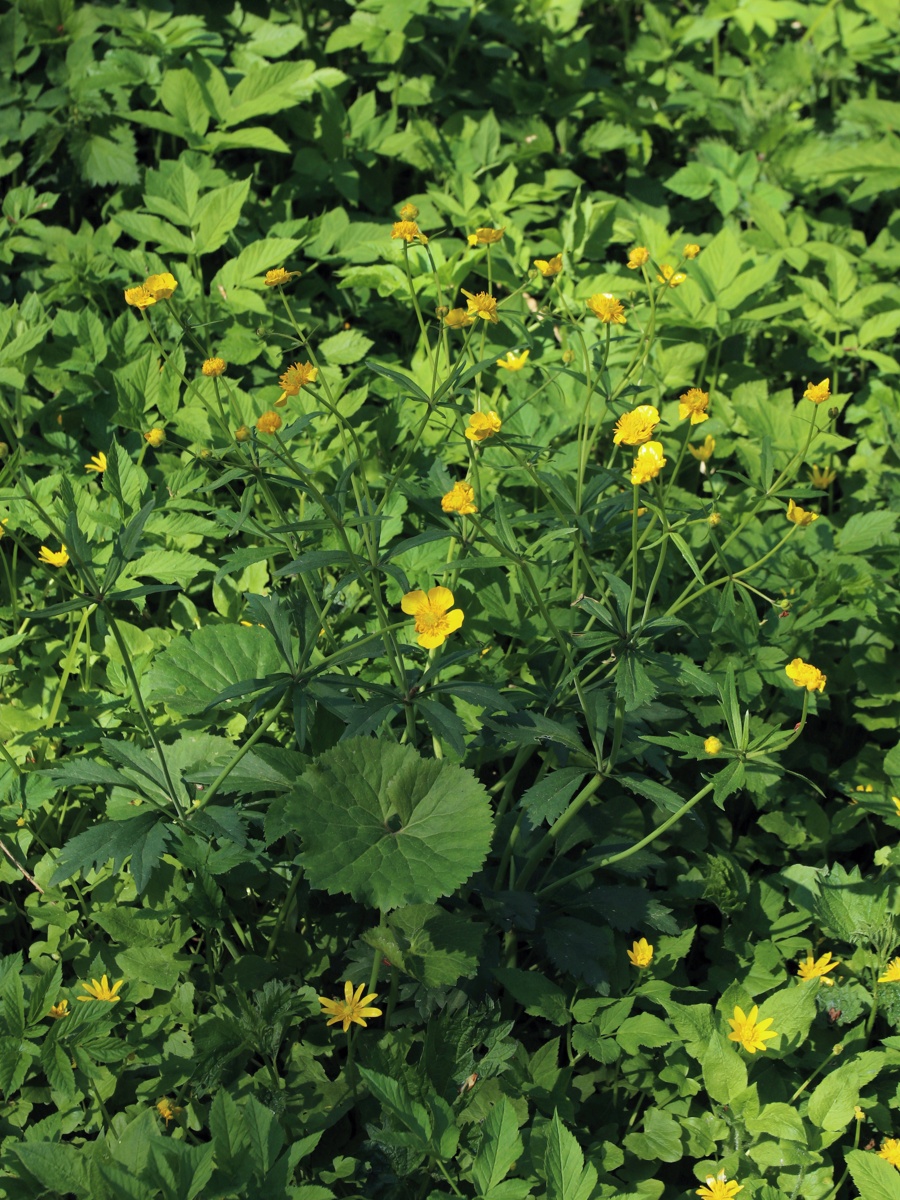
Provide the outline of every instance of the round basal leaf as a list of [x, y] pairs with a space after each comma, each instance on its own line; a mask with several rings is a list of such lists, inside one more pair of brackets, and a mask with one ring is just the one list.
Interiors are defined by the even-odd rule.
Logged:
[[428, 904], [453, 892], [483, 865], [493, 832], [488, 793], [470, 772], [454, 764], [424, 758], [413, 748], [366, 737], [341, 742], [308, 767], [284, 803], [284, 825], [297, 831], [304, 841], [303, 863], [311, 886], [333, 893], [348, 893], [355, 899], [384, 911], [411, 904]]

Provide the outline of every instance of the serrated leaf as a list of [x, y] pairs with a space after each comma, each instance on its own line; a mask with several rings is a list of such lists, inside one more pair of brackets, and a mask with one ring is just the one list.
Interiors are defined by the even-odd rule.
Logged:
[[472, 1179], [481, 1193], [487, 1194], [506, 1176], [523, 1151], [523, 1144], [518, 1131], [518, 1123], [514, 1108], [506, 1096], [501, 1095], [498, 1101], [492, 1108], [482, 1126], [481, 1140], [472, 1167]]
[[[50, 880], [51, 887], [72, 878], [76, 873], [97, 867], [112, 859], [114, 872], [118, 871], [125, 860], [134, 853], [141, 855], [148, 840], [161, 820], [159, 813], [142, 813], [124, 821], [105, 821], [91, 827], [67, 842], [59, 855], [56, 868]], [[161, 854], [165, 831], [161, 827], [155, 838]]]
[[894, 1166], [874, 1153], [851, 1149], [846, 1156], [846, 1162], [854, 1182], [860, 1194], [860, 1200], [900, 1200], [900, 1174]]
[[531, 786], [521, 799], [520, 804], [527, 815], [532, 828], [536, 828], [544, 822], [551, 824], [564, 812], [570, 800], [588, 773], [574, 768], [564, 768], [552, 772], [542, 780]]
[[544, 1163], [547, 1185], [547, 1200], [589, 1200], [597, 1180], [597, 1170], [590, 1164], [585, 1166], [583, 1153], [577, 1140], [561, 1121], [558, 1112], [555, 1112], [548, 1131]]
[[12, 1143], [9, 1148], [20, 1160], [28, 1172], [56, 1196], [64, 1196], [70, 1193], [82, 1197], [90, 1193], [84, 1171], [86, 1159], [80, 1147], [44, 1142]]
[[530, 1015], [543, 1017], [557, 1025], [569, 1024], [570, 1016], [564, 991], [540, 973], [511, 967], [494, 967], [494, 973], [501, 984], [525, 1009]]
[[[176, 711], [188, 716], [202, 712], [217, 696], [228, 688], [246, 682], [248, 693], [256, 690], [268, 676], [278, 671], [281, 663], [275, 642], [265, 630], [237, 625], [217, 625], [201, 629], [192, 634], [178, 636], [156, 659], [144, 682], [144, 695], [147, 702], [163, 702]], [[234, 701], [228, 707], [238, 707]]]
[[704, 1084], [710, 1098], [724, 1104], [730, 1103], [731, 1099], [747, 1087], [747, 1067], [732, 1043], [720, 1033], [715, 1032], [702, 1059], [702, 1068]]
[[249, 177], [217, 188], [203, 196], [197, 206], [195, 217], [198, 223], [194, 253], [204, 255], [219, 249], [240, 220], [241, 211], [249, 193], [250, 181]]
[[426, 760], [409, 746], [362, 737], [344, 740], [306, 769], [293, 792], [284, 799], [281, 816], [286, 826], [294, 829], [303, 837], [305, 874], [311, 886], [336, 894], [344, 892], [384, 912], [405, 904], [430, 903], [460, 887], [483, 864], [490, 844], [493, 827], [487, 793], [471, 772], [446, 761]]
[[391, 1077], [375, 1071], [360, 1067], [359, 1072], [370, 1091], [377, 1101], [388, 1109], [392, 1114], [415, 1138], [422, 1150], [427, 1150], [431, 1144], [433, 1129], [432, 1121], [425, 1107], [411, 1097], [403, 1083]]

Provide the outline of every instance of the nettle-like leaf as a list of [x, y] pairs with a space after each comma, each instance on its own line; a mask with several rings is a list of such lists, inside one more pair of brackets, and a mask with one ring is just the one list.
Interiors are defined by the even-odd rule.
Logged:
[[245, 681], [248, 694], [260, 689], [267, 676], [277, 671], [282, 664], [275, 643], [264, 630], [234, 625], [219, 625], [201, 629], [191, 635], [177, 638], [156, 659], [146, 681], [145, 698], [150, 702], [162, 701], [178, 712], [189, 715], [201, 712], [222, 692]]
[[267, 820], [267, 834], [271, 841], [290, 831], [300, 834], [304, 843], [303, 861], [309, 883], [332, 894], [348, 893], [355, 899], [386, 912], [406, 904], [429, 904], [459, 888], [484, 862], [491, 842], [492, 824], [488, 793], [471, 772], [451, 763], [424, 759], [414, 748], [367, 738], [355, 738], [344, 741], [323, 755], [303, 773], [295, 789], [274, 806]]

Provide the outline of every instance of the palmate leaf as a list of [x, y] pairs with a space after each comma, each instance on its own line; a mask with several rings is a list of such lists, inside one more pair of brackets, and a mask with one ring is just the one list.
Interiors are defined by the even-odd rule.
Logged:
[[300, 834], [304, 842], [303, 860], [309, 884], [333, 894], [348, 893], [355, 899], [386, 912], [406, 904], [429, 904], [459, 888], [483, 863], [491, 842], [492, 824], [487, 792], [470, 772], [450, 763], [425, 759], [411, 747], [364, 737], [343, 740], [306, 770], [293, 791], [271, 808], [265, 829], [271, 841], [291, 830]]
[[144, 813], [123, 821], [107, 821], [89, 828], [66, 843], [60, 855], [56, 869], [50, 881], [50, 887], [71, 878], [77, 873], [113, 860], [113, 871], [117, 872], [126, 858], [131, 857], [131, 872], [138, 892], [143, 891], [156, 864], [166, 849], [167, 829], [158, 813]]

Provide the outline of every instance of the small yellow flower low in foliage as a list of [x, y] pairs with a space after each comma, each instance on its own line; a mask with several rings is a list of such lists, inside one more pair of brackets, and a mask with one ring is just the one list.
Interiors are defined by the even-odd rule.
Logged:
[[525, 365], [531, 351], [527, 349], [517, 356], [513, 350], [508, 351], [505, 357], [496, 360], [496, 365], [508, 371], [513, 372], [521, 370]]
[[692, 426], [707, 420], [708, 416], [707, 410], [709, 403], [709, 395], [698, 388], [693, 387], [679, 397], [679, 419], [690, 417], [690, 422]]
[[465, 309], [458, 307], [449, 310], [445, 315], [443, 319], [445, 324], [452, 329], [458, 329], [465, 328], [472, 325], [474, 320]]
[[279, 383], [282, 389], [282, 394], [275, 403], [276, 407], [282, 407], [286, 402], [287, 398], [298, 395], [303, 387], [316, 381], [318, 374], [318, 369], [309, 362], [303, 364], [294, 363], [280, 376]]
[[102, 474], [107, 470], [108, 462], [105, 453], [102, 451], [92, 457], [89, 463], [85, 464], [85, 470], [90, 473]]
[[294, 277], [300, 276], [301, 272], [295, 271], [290, 272], [283, 268], [275, 268], [267, 271], [264, 277], [264, 282], [265, 286], [270, 287], [282, 286], [286, 284]]
[[770, 1030], [769, 1027], [772, 1023], [772, 1018], [767, 1018], [761, 1021], [757, 1021], [759, 1007], [755, 1004], [747, 1015], [740, 1007], [735, 1006], [733, 1018], [728, 1019], [733, 1031], [728, 1036], [729, 1040], [739, 1043], [746, 1052], [753, 1054], [758, 1050], [763, 1052], [767, 1049], [765, 1042], [778, 1036], [777, 1032]]
[[478, 510], [474, 503], [474, 489], [468, 482], [458, 481], [449, 492], [442, 497], [441, 504], [442, 510], [447, 513], [454, 512], [464, 515], [476, 513]]
[[465, 290], [461, 289], [468, 302], [468, 315], [474, 318], [479, 317], [495, 324], [499, 322], [497, 310], [497, 300], [490, 294], [483, 292], [473, 294]]
[[627, 950], [626, 953], [632, 965], [639, 969], [645, 969], [651, 964], [654, 952], [654, 947], [643, 936], [640, 940], [633, 942], [632, 950]]
[[402, 220], [392, 224], [391, 239], [401, 239], [408, 244], [414, 241], [418, 241], [427, 245], [428, 239], [420, 230], [416, 222], [412, 220]]
[[688, 445], [688, 449], [694, 458], [703, 463], [707, 463], [714, 453], [716, 444], [716, 440], [711, 435], [707, 435], [702, 443], [696, 446]]
[[335, 1000], [321, 996], [317, 998], [322, 1008], [322, 1015], [330, 1014], [327, 1027], [341, 1022], [343, 1032], [347, 1032], [352, 1024], [357, 1024], [364, 1028], [368, 1026], [365, 1018], [381, 1016], [383, 1010], [370, 1006], [370, 1002], [379, 998], [377, 993], [364, 994], [366, 984], [361, 984], [354, 990], [352, 982], [348, 980], [344, 986], [344, 1000]]
[[834, 980], [827, 977], [827, 973], [833, 970], [841, 964], [839, 959], [832, 961], [832, 955], [830, 950], [815, 960], [810, 952], [804, 961], [799, 964], [797, 975], [800, 979], [805, 980], [820, 978], [825, 985], [833, 986]]
[[736, 1180], [727, 1180], [723, 1170], [717, 1177], [707, 1176], [706, 1185], [696, 1190], [696, 1194], [704, 1200], [731, 1200], [743, 1189], [743, 1185], [739, 1185]]
[[67, 999], [62, 999], [50, 1008], [47, 1015], [54, 1020], [59, 1020], [69, 1015], [69, 1003]]
[[667, 461], [664, 456], [662, 443], [656, 441], [650, 441], [640, 446], [636, 455], [630, 475], [632, 485], [637, 486], [644, 484], [655, 478], [665, 466]]
[[207, 377], [219, 377], [226, 371], [226, 362], [220, 357], [215, 356], [205, 360], [202, 365], [201, 370], [203, 375]]
[[125, 980], [121, 979], [111, 986], [105, 973], [99, 982], [95, 978], [89, 983], [81, 983], [80, 985], [89, 995], [76, 997], [78, 1001], [83, 1002], [99, 1001], [114, 1003], [121, 999], [118, 993]]
[[124, 290], [125, 303], [142, 310], [155, 304], [160, 300], [170, 298], [178, 286], [177, 282], [169, 272], [148, 276], [143, 284]]
[[712, 755], [718, 754], [722, 747], [721, 740], [714, 736], [708, 736], [704, 742], [704, 750], [707, 754]]
[[879, 983], [889, 983], [900, 982], [900, 957], [895, 957], [887, 966], [885, 970], [878, 980]]
[[176, 1106], [169, 1098], [163, 1097], [155, 1106], [157, 1111], [166, 1124], [175, 1119], [183, 1110], [181, 1106]]
[[669, 265], [663, 265], [660, 269], [662, 273], [656, 276], [658, 282], [667, 284], [670, 288], [674, 288], [686, 281], [687, 275], [682, 272], [677, 272]]
[[837, 473], [834, 469], [828, 468], [823, 469], [818, 466], [814, 465], [808, 473], [808, 476], [813, 486], [821, 490], [825, 490], [834, 482], [837, 477]]
[[256, 427], [259, 432], [265, 434], [273, 434], [282, 428], [282, 420], [280, 415], [276, 412], [269, 410], [261, 415], [256, 422]]
[[587, 306], [591, 311], [602, 323], [607, 324], [625, 325], [627, 320], [622, 303], [610, 293], [598, 293], [591, 296], [587, 302]]
[[46, 545], [41, 545], [38, 557], [42, 563], [59, 568], [66, 566], [70, 560], [65, 544], [62, 544], [59, 552], [53, 552]]
[[805, 687], [809, 692], [816, 691], [823, 692], [828, 678], [813, 665], [806, 663], [801, 658], [795, 658], [785, 667], [785, 671], [791, 681], [798, 687]]
[[468, 235], [467, 241], [470, 247], [495, 244], [500, 241], [504, 234], [506, 226], [499, 229], [488, 227], [482, 227], [477, 229], [474, 233]]
[[475, 412], [469, 418], [469, 424], [464, 436], [471, 441], [481, 442], [499, 432], [502, 427], [502, 423], [497, 413], [492, 410], [487, 413]]
[[544, 278], [551, 278], [559, 274], [563, 268], [563, 253], [558, 253], [549, 260], [535, 259], [534, 264]]
[[796, 525], [802, 527], [807, 527], [819, 518], [819, 514], [796, 505], [793, 499], [789, 499], [788, 506], [786, 513], [787, 520]]
[[453, 594], [447, 587], [437, 586], [430, 589], [427, 594], [421, 590], [415, 590], [405, 594], [401, 602], [402, 612], [415, 617], [415, 630], [418, 635], [418, 644], [427, 650], [441, 646], [449, 635], [459, 629], [465, 619], [462, 610], [453, 608], [454, 600]]
[[157, 449], [163, 445], [166, 439], [166, 435], [164, 430], [160, 428], [155, 427], [143, 434], [144, 439], [152, 448]]
[[803, 394], [805, 398], [816, 404], [820, 404], [829, 399], [831, 394], [830, 389], [830, 380], [827, 378], [822, 380], [819, 384], [808, 383], [806, 389]]
[[694, 243], [689, 243], [684, 246], [682, 253], [683, 257], [690, 260], [695, 259], [699, 254], [701, 249], [699, 245]]
[[639, 246], [634, 248], [630, 251], [628, 260], [626, 265], [628, 269], [635, 270], [646, 264], [650, 258], [649, 250], [643, 246]]
[[896, 1168], [900, 1169], [900, 1139], [890, 1138], [884, 1140], [878, 1153], [878, 1156], [885, 1160]]

